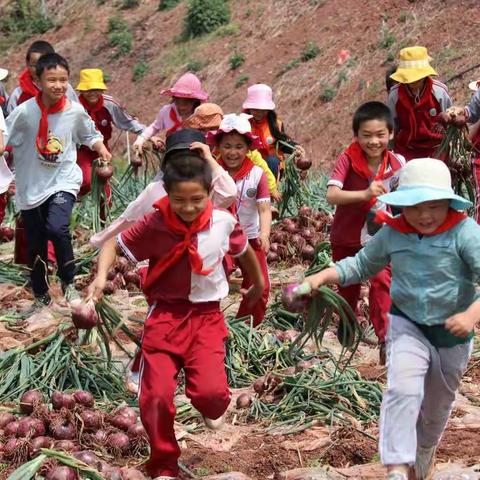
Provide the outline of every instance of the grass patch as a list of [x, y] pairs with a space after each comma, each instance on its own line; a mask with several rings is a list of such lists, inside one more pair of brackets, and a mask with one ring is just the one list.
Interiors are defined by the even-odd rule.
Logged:
[[171, 9], [175, 7], [179, 4], [181, 0], [160, 0], [158, 7], [158, 10], [161, 11], [165, 11]]
[[129, 9], [134, 8], [139, 6], [140, 2], [140, 0], [122, 0], [120, 8], [123, 9]]
[[188, 39], [198, 37], [212, 32], [224, 25], [230, 23], [231, 14], [229, 4], [227, 0], [188, 0], [187, 11], [184, 22], [184, 39]]
[[245, 57], [242, 53], [238, 52], [235, 52], [229, 59], [230, 70], [235, 70], [239, 68], [245, 61]]
[[142, 80], [148, 72], [149, 71], [149, 67], [148, 63], [142, 60], [140, 60], [140, 61], [136, 63], [133, 69], [132, 81], [136, 83]]
[[108, 33], [109, 45], [116, 50], [113, 56], [114, 59], [119, 58], [130, 53], [133, 48], [133, 38], [128, 23], [120, 16], [113, 17], [110, 17], [108, 21]]
[[208, 65], [208, 60], [192, 59], [188, 61], [186, 65], [186, 69], [191, 72], [195, 73], [199, 72]]
[[396, 38], [386, 25], [385, 24], [382, 26], [381, 33], [381, 37], [378, 46], [382, 49], [388, 49], [394, 45], [396, 41]]
[[337, 91], [333, 86], [327, 85], [328, 86], [324, 86], [323, 90], [319, 97], [322, 102], [327, 103], [331, 101], [336, 97]]
[[249, 79], [249, 75], [245, 74], [241, 74], [237, 79], [235, 83], [235, 88], [238, 88], [242, 86], [247, 83]]
[[313, 59], [318, 55], [320, 51], [320, 47], [314, 42], [308, 42], [307, 44], [302, 51], [300, 57], [301, 62], [305, 62], [309, 61]]

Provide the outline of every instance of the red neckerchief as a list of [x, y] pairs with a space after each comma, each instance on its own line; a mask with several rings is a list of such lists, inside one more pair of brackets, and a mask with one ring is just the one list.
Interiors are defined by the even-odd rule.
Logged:
[[[246, 156], [240, 168], [232, 177], [235, 182], [241, 180], [247, 176], [253, 168], [254, 166], [253, 162], [247, 157]], [[217, 160], [217, 161], [224, 169], [228, 171], [228, 168], [221, 157], [220, 156]]]
[[95, 105], [93, 105], [89, 104], [85, 98], [81, 93], [78, 98], [80, 102], [86, 110], [89, 115], [95, 123], [97, 125], [98, 125], [100, 120], [98, 119], [97, 114], [104, 106], [104, 99], [103, 95], [101, 95]]
[[48, 140], [48, 134], [49, 130], [48, 125], [48, 115], [51, 114], [57, 113], [63, 110], [66, 104], [67, 98], [64, 96], [56, 103], [52, 106], [48, 108], [43, 104], [42, 98], [42, 94], [40, 91], [36, 96], [36, 101], [41, 111], [41, 117], [38, 131], [36, 139], [36, 146], [38, 151], [42, 154], [47, 154], [52, 153], [46, 149]]
[[19, 85], [23, 93], [29, 95], [29, 98], [36, 97], [40, 90], [34, 83], [29, 71], [26, 67], [21, 73], [19, 77]]
[[[389, 157], [387, 149], [384, 151], [382, 161], [375, 175], [368, 167], [368, 161], [365, 153], [358, 142], [353, 142], [344, 152], [350, 160], [353, 169], [358, 176], [369, 181], [369, 182], [382, 180], [387, 168], [389, 161]], [[376, 202], [376, 197], [374, 197], [367, 202], [365, 202], [365, 209], [369, 211]]]
[[400, 84], [398, 90], [398, 102], [404, 109], [408, 111], [408, 120], [409, 124], [407, 129], [409, 133], [406, 145], [409, 145], [413, 137], [417, 130], [416, 121], [414, 110], [419, 110], [430, 101], [430, 96], [433, 90], [433, 81], [430, 77], [426, 77], [424, 86], [417, 103], [407, 85], [403, 84]]
[[172, 211], [168, 195], [153, 203], [153, 207], [161, 213], [164, 222], [169, 231], [185, 238], [181, 241], [159, 260], [155, 265], [148, 273], [143, 286], [143, 290], [147, 294], [149, 290], [162, 274], [166, 270], [176, 263], [183, 255], [187, 251], [192, 272], [199, 275], [209, 275], [213, 270], [212, 268], [203, 270], [203, 261], [196, 247], [192, 241], [192, 236], [200, 232], [209, 228], [212, 216], [213, 208], [213, 203], [209, 200], [205, 209], [189, 226], [182, 222], [176, 214]]
[[177, 114], [176, 109], [173, 105], [171, 109], [170, 107], [169, 117], [170, 119], [174, 124], [171, 128], [167, 130], [166, 135], [167, 137], [178, 130], [182, 127], [183, 121]]
[[[384, 211], [380, 210], [376, 212], [375, 223], [384, 223], [388, 225], [393, 229], [401, 233], [409, 234], [410, 233], [422, 234], [407, 222], [403, 214], [393, 217]], [[466, 214], [450, 208], [443, 224], [438, 227], [435, 231], [426, 235], [427, 236], [431, 236], [446, 232], [467, 218]]]

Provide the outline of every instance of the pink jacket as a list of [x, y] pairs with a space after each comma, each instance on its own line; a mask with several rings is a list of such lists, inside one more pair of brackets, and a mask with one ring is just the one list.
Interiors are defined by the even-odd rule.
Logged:
[[146, 140], [150, 139], [154, 135], [161, 131], [167, 131], [175, 126], [175, 122], [171, 118], [170, 112], [173, 110], [177, 118], [182, 119], [176, 108], [175, 103], [171, 103], [162, 107], [159, 111], [153, 123], [152, 123], [143, 131], [142, 135]]

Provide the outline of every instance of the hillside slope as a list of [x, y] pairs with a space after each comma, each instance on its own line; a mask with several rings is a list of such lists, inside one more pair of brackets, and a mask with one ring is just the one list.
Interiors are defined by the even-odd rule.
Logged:
[[[118, 1], [45, 0], [47, 13], [59, 23], [58, 27], [41, 36], [54, 44], [59, 52], [69, 59], [72, 69], [72, 84], [76, 84], [79, 69], [86, 67], [100, 67], [108, 74], [110, 91], [144, 122], [150, 122], [161, 105], [168, 100], [159, 93], [190, 67], [197, 70], [214, 102], [220, 103], [226, 112], [239, 110], [249, 84], [263, 81], [273, 86], [279, 112], [292, 136], [305, 145], [316, 164], [328, 169], [338, 153], [351, 139], [350, 126], [352, 112], [361, 102], [372, 99], [385, 100], [384, 71], [403, 45], [421, 44], [426, 45], [443, 80], [480, 62], [478, 43], [480, 18], [477, 0], [417, 0], [342, 0], [232, 0], [232, 22], [218, 32], [197, 40], [179, 42], [185, 10], [185, 0], [168, 12], [157, 11], [158, 1], [143, 0], [135, 9], [119, 10]], [[119, 15], [125, 18], [133, 37], [133, 51], [115, 59], [115, 48], [110, 46], [107, 32], [109, 19]], [[16, 73], [22, 68], [25, 48], [36, 36], [21, 44], [13, 46], [3, 56], [2, 66], [11, 70], [10, 88], [14, 86]], [[464, 77], [450, 82], [449, 86], [456, 101], [462, 103], [468, 99], [467, 82], [480, 75], [480, 67]], [[319, 53], [309, 61], [298, 61], [310, 41], [319, 46]], [[230, 69], [230, 58], [236, 54], [244, 55], [245, 62], [235, 70]], [[344, 49], [350, 51], [350, 59], [341, 65], [336, 64], [338, 53]], [[141, 81], [133, 82], [132, 77], [135, 71], [148, 70]], [[0, 8], [3, 12], [9, 1], [0, 0]]]

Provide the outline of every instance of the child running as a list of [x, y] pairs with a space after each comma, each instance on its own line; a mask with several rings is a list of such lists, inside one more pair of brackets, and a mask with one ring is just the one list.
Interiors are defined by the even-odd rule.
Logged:
[[[283, 123], [278, 117], [275, 108], [272, 89], [268, 85], [262, 84], [256, 84], [249, 87], [247, 91], [247, 97], [242, 106], [244, 111], [252, 116], [250, 120], [253, 134], [259, 138], [261, 143], [259, 150], [262, 156], [266, 161], [275, 178], [279, 178], [284, 168], [284, 153], [290, 154], [296, 144], [292, 139], [285, 134]], [[297, 145], [295, 149], [298, 156], [305, 156], [304, 149]], [[292, 147], [281, 145], [280, 141], [290, 144]]]
[[[32, 43], [29, 47], [26, 54], [26, 65], [19, 77], [19, 86], [15, 88], [8, 99], [7, 108], [8, 115], [19, 105], [31, 98], [36, 97], [40, 90], [40, 84], [36, 72], [36, 66], [40, 57], [45, 54], [55, 53], [53, 46], [47, 41], [39, 40]], [[66, 95], [69, 100], [78, 101], [77, 96], [71, 85], [67, 85]]]
[[[218, 130], [207, 135], [207, 140], [218, 149], [220, 156], [217, 160], [220, 165], [227, 170], [237, 184], [237, 199], [232, 209], [238, 217], [240, 224], [244, 230], [261, 266], [265, 287], [261, 299], [254, 305], [249, 305], [245, 298], [242, 302], [237, 313], [237, 317], [253, 315], [253, 325], [257, 326], [263, 321], [269, 296], [270, 285], [266, 255], [269, 250], [269, 241], [272, 218], [270, 204], [270, 195], [265, 174], [261, 168], [254, 165], [247, 155], [248, 151], [256, 148], [258, 139], [252, 134], [248, 114], [227, 114], [223, 119]], [[243, 276], [242, 288], [250, 288], [253, 280], [240, 263]]]
[[403, 155], [408, 160], [414, 158], [433, 157], [442, 140], [443, 132], [437, 130], [439, 114], [451, 106], [452, 102], [446, 86], [437, 80], [430, 78], [438, 75], [429, 62], [430, 58], [425, 47], [416, 46], [401, 49], [397, 71], [391, 75], [391, 79], [399, 83], [391, 88], [388, 101], [395, 122], [394, 151]]
[[120, 250], [134, 263], [149, 259], [149, 268], [143, 290], [152, 308], [146, 320], [142, 344], [141, 384], [139, 394], [140, 415], [150, 441], [151, 453], [146, 467], [149, 475], [157, 480], [176, 479], [179, 471], [177, 461], [181, 453], [174, 432], [175, 406], [173, 401], [180, 369], [184, 369], [187, 395], [195, 408], [201, 412], [208, 427], [215, 429], [220, 427], [231, 396], [224, 367], [225, 353], [224, 343], [228, 333], [220, 307], [220, 300], [228, 295], [228, 284], [221, 261], [227, 253], [235, 256], [252, 280], [252, 287], [244, 293], [246, 302], [254, 303], [263, 294], [264, 282], [256, 257], [236, 219], [228, 211], [216, 209], [209, 198], [212, 174], [209, 164], [192, 152], [182, 150], [175, 154], [165, 167], [164, 184], [168, 195], [155, 203], [155, 211], [147, 215], [130, 229], [111, 239], [104, 245], [99, 257], [97, 277], [89, 288], [89, 296], [97, 300], [101, 297], [108, 272]]
[[74, 257], [69, 227], [71, 211], [82, 182], [81, 171], [76, 162], [76, 144], [84, 144], [96, 151], [103, 161], [110, 161], [111, 156], [103, 143], [103, 138], [80, 103], [70, 101], [65, 97], [69, 78], [69, 67], [67, 61], [58, 54], [51, 53], [41, 56], [37, 63], [36, 73], [41, 89], [37, 96], [19, 105], [7, 118], [8, 142], [14, 149], [14, 158], [17, 206], [24, 221], [27, 239], [31, 282], [37, 306], [49, 305], [51, 301], [47, 276], [47, 241], [52, 240], [58, 265], [58, 275], [62, 282], [62, 289], [68, 301], [78, 296], [73, 284], [75, 270]]
[[[145, 128], [137, 119], [132, 116], [112, 97], [104, 93], [107, 89], [103, 77], [103, 73], [101, 69], [82, 69], [80, 72], [80, 79], [76, 89], [80, 93], [79, 97], [79, 101], [84, 107], [94, 122], [97, 129], [103, 136], [105, 147], [110, 151], [109, 144], [112, 134], [112, 125], [123, 131], [129, 131], [136, 134], [140, 134]], [[83, 176], [83, 180], [79, 195], [80, 196], [86, 195], [91, 189], [91, 181], [93, 161], [98, 157], [97, 153], [83, 144], [78, 150], [77, 155], [77, 162], [82, 171]], [[108, 183], [105, 183], [107, 198], [110, 194]]]
[[379, 446], [382, 463], [387, 466], [389, 480], [406, 480], [416, 476], [417, 480], [431, 479], [433, 475], [436, 449], [448, 420], [462, 376], [466, 368], [472, 348], [474, 329], [480, 318], [480, 303], [476, 285], [480, 272], [480, 226], [462, 212], [472, 204], [453, 193], [449, 170], [442, 161], [426, 158], [412, 160], [401, 170], [398, 191], [379, 196], [379, 201], [402, 208], [402, 214], [394, 218], [382, 215], [386, 224], [356, 256], [340, 260], [336, 265], [306, 279], [314, 290], [325, 284], [349, 285], [358, 283], [377, 274], [388, 265], [392, 265], [391, 306], [387, 345], [387, 385], [382, 404]]
[[[405, 163], [405, 159], [387, 150], [393, 131], [393, 121], [388, 107], [380, 102], [367, 102], [358, 108], [353, 117], [353, 127], [354, 141], [338, 158], [327, 186], [327, 201], [336, 207], [330, 235], [333, 260], [337, 261], [355, 255], [380, 227], [372, 223], [376, 209], [383, 208], [377, 200], [378, 196], [391, 190], [398, 181], [398, 171]], [[381, 364], [385, 364], [385, 337], [388, 321], [387, 316], [390, 306], [390, 271], [387, 267], [370, 279], [369, 302], [369, 316], [379, 342]], [[358, 313], [358, 303], [361, 287], [360, 282], [339, 288], [339, 292], [347, 301], [354, 311]], [[344, 345], [348, 340], [343, 338], [344, 326], [339, 323], [338, 334], [339, 341]]]
[[[160, 132], [165, 131], [167, 137], [178, 130], [182, 128], [183, 121], [193, 114], [196, 107], [207, 100], [209, 96], [207, 92], [203, 90], [201, 83], [197, 76], [192, 73], [188, 72], [179, 78], [175, 84], [169, 89], [161, 91], [161, 95], [171, 97], [171, 102], [161, 108], [153, 123], [148, 126], [133, 144], [135, 150], [138, 154], [142, 153], [145, 141], [150, 139]], [[158, 146], [164, 142], [156, 142]]]

